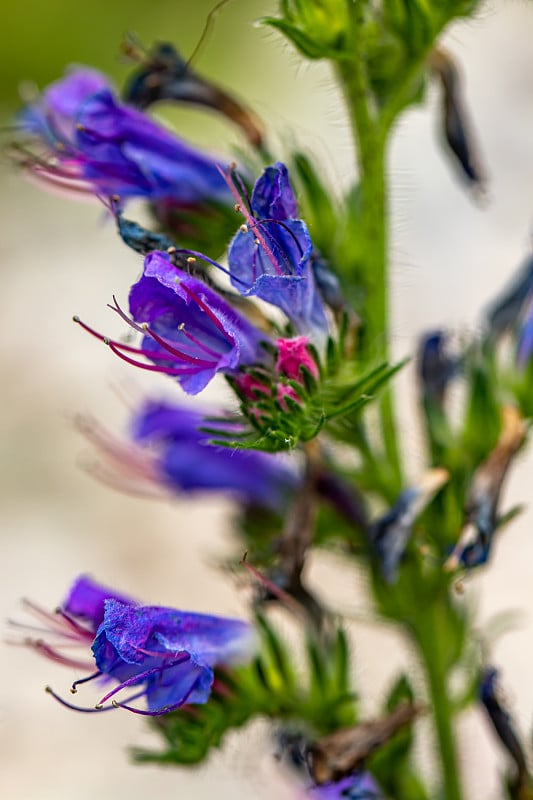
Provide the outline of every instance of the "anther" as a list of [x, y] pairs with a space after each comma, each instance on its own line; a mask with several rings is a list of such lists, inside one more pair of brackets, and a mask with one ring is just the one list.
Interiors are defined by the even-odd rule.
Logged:
[[173, 254], [177, 251], [177, 248], [175, 246], [171, 246], [167, 248], [167, 253], [172, 255]]
[[103, 708], [103, 704], [99, 703], [97, 704], [95, 704], [94, 708], [97, 710], [101, 710]]
[[148, 323], [144, 322], [145, 323], [142, 323], [140, 327], [144, 330], [148, 330]]
[[113, 698], [112, 703], [113, 707], [117, 708], [121, 708], [120, 707], [119, 703], [115, 700]]
[[72, 320], [76, 323], [80, 323], [81, 320], [80, 320], [79, 316], [76, 315], [72, 317]]
[[119, 202], [120, 200], [120, 195], [116, 194], [114, 194], [111, 199], [115, 202]]
[[248, 232], [248, 228], [246, 224], [243, 223], [240, 227], [240, 231], [244, 233], [246, 233]]
[[232, 171], [237, 169], [237, 164], [234, 160], [230, 165], [230, 168]]
[[235, 212], [238, 213], [241, 211], [242, 207], [240, 203], [236, 203], [234, 207]]
[[76, 694], [77, 692], [77, 688], [73, 685], [72, 687], [71, 685], [70, 691], [72, 694]]
[[76, 130], [80, 131], [84, 131], [85, 129], [85, 128], [81, 123], [77, 123], [76, 126]]
[[177, 326], [177, 330], [179, 331], [183, 331], [185, 327], [185, 323], [183, 322]]
[[195, 263], [197, 259], [195, 257], [191, 256], [190, 255], [187, 259], [187, 263], [191, 263], [189, 264]]
[[102, 340], [104, 344], [109, 346], [110, 344], [110, 339], [106, 337]]
[[254, 244], [256, 245], [260, 245], [260, 240], [256, 238], [254, 240]]

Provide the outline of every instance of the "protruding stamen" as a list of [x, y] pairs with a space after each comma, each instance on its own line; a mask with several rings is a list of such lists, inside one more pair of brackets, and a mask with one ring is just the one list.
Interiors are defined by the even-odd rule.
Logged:
[[60, 696], [54, 692], [50, 686], [45, 686], [45, 692], [49, 694], [59, 703], [68, 709], [84, 713], [98, 713], [102, 711], [106, 711], [113, 710], [113, 707], [111, 706], [107, 708], [85, 707], [81, 707], [74, 705], [70, 703]]
[[98, 670], [90, 675], [84, 678], [76, 680], [72, 683], [70, 691], [73, 694], [77, 693], [77, 687], [88, 682], [89, 682], [102, 675], [102, 671]]

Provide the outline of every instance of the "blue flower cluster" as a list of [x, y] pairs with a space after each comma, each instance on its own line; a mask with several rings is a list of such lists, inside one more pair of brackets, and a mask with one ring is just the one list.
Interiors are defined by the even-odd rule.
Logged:
[[[323, 350], [328, 334], [328, 317], [316, 285], [311, 262], [313, 246], [307, 226], [298, 216], [298, 205], [286, 166], [280, 162], [266, 168], [250, 191], [235, 167], [226, 165], [191, 147], [136, 107], [120, 102], [104, 76], [94, 70], [77, 68], [46, 89], [38, 100], [19, 113], [19, 127], [26, 140], [24, 165], [47, 184], [99, 198], [115, 216], [122, 239], [145, 256], [142, 274], [130, 289], [127, 311], [115, 300], [111, 307], [139, 338], [138, 343], [110, 339], [75, 317], [83, 329], [104, 342], [117, 357], [139, 368], [171, 377], [187, 395], [198, 395], [219, 373], [235, 381], [241, 402], [247, 391], [273, 392], [274, 398], [298, 397], [287, 381], [301, 381], [300, 366], [318, 378], [315, 352]], [[64, 650], [40, 640], [31, 645], [52, 659], [91, 672], [72, 687], [92, 679], [115, 684], [104, 692], [97, 709], [120, 707], [151, 715], [164, 714], [187, 703], [205, 703], [214, 682], [214, 669], [244, 659], [253, 652], [254, 630], [244, 622], [139, 604], [82, 576], [76, 581], [58, 616], [36, 611], [67, 644], [81, 645], [92, 652], [93, 661], [65, 656]], [[257, 451], [233, 450], [210, 443], [213, 434], [238, 434], [239, 426], [232, 414], [218, 413], [213, 421], [205, 413], [182, 402], [148, 400], [131, 416], [129, 442], [117, 442], [95, 423], [85, 424], [85, 431], [96, 444], [108, 467], [130, 488], [153, 487], [176, 494], [221, 491], [244, 503], [281, 512], [303, 479], [293, 465], [281, 457]], [[227, 268], [198, 252], [183, 248], [165, 233], [151, 232], [123, 218], [123, 208], [133, 197], [171, 205], [174, 212], [215, 202], [226, 206], [235, 217], [234, 236], [228, 247]], [[253, 297], [277, 308], [272, 317], [255, 309]]]

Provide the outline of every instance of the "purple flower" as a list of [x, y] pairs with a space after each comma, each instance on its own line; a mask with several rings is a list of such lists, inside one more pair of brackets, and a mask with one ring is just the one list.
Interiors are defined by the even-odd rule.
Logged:
[[45, 145], [44, 157], [30, 156], [27, 162], [37, 176], [66, 188], [106, 195], [118, 195], [123, 198], [140, 196], [155, 200], [168, 198], [179, 203], [190, 204], [206, 199], [230, 202], [231, 195], [215, 161], [185, 143], [141, 112], [118, 101], [104, 76], [94, 70], [77, 69], [49, 87], [35, 104], [29, 106], [18, 116], [21, 128]]
[[200, 430], [202, 426], [218, 429], [222, 433], [233, 430], [236, 435], [235, 425], [229, 422], [209, 423], [201, 413], [185, 407], [166, 403], [147, 402], [132, 419], [131, 430], [134, 441], [140, 445], [149, 447], [149, 457], [154, 460], [159, 480], [173, 492], [223, 491], [246, 502], [280, 510], [284, 506], [288, 494], [295, 489], [298, 481], [297, 475], [278, 456], [251, 450], [235, 450], [208, 444], [210, 436]]
[[[116, 304], [113, 308], [134, 328], [144, 334], [141, 347], [137, 348], [115, 341], [110, 341], [82, 323], [84, 328], [106, 342], [113, 352], [129, 363], [147, 370], [159, 372], [175, 377], [188, 394], [196, 394], [203, 390], [217, 372], [236, 374], [241, 366], [262, 363], [266, 356], [261, 344], [267, 337], [259, 331], [220, 296], [201, 281], [190, 276], [171, 263], [169, 254], [155, 251], [147, 256], [144, 263], [144, 274], [130, 291], [130, 310], [133, 320], [129, 319]], [[148, 357], [152, 365], [139, 362], [131, 355]]]
[[[74, 682], [71, 692], [76, 693], [79, 686], [93, 680], [119, 682], [116, 686], [105, 694], [95, 708], [80, 708], [72, 705], [48, 689], [57, 700], [67, 707], [83, 711], [109, 710], [120, 706], [137, 713], [155, 716], [176, 709], [186, 703], [205, 703], [209, 697], [214, 679], [214, 667], [230, 666], [249, 659], [256, 643], [252, 626], [243, 621], [181, 611], [171, 608], [141, 605], [81, 575], [74, 584], [65, 603], [55, 614], [51, 614], [30, 603], [27, 608], [47, 627], [40, 632], [53, 637], [54, 645], [50, 646], [42, 639], [24, 641], [49, 658], [72, 668], [92, 671], [88, 676]], [[64, 647], [91, 649], [96, 665], [65, 655]], [[147, 710], [129, 704], [140, 698], [146, 698]], [[125, 688], [128, 695], [124, 702], [114, 699]], [[113, 703], [103, 707], [112, 697]]]
[[326, 314], [317, 290], [310, 262], [313, 246], [306, 224], [297, 218], [298, 206], [289, 178], [286, 166], [280, 162], [266, 169], [256, 183], [250, 200], [244, 200], [232, 180], [228, 177], [238, 208], [244, 215], [246, 223], [236, 235], [231, 243], [228, 255], [232, 284], [244, 296], [254, 295], [282, 309], [299, 333], [307, 335], [319, 342], [324, 342], [328, 329]]
[[[215, 666], [230, 666], [249, 659], [254, 649], [254, 636], [252, 627], [243, 621], [181, 611], [171, 608], [148, 606], [133, 606], [111, 599], [106, 601], [104, 619], [97, 633], [92, 649], [99, 673], [119, 681], [118, 685], [104, 696], [99, 705], [103, 704], [123, 690], [133, 687], [142, 687], [124, 702], [114, 701], [114, 705], [153, 716], [167, 713], [187, 703], [204, 703], [208, 700], [213, 683]], [[132, 698], [146, 697], [147, 712], [128, 705]]]
[[307, 796], [308, 800], [383, 800], [383, 796], [381, 791], [369, 772], [358, 772], [350, 776], [345, 777], [340, 780], [313, 787], [312, 789], [308, 790]]
[[77, 578], [61, 608], [65, 613], [74, 619], [87, 624], [95, 633], [103, 620], [104, 614], [104, 604], [106, 599], [113, 598], [125, 603], [134, 603], [135, 601], [115, 591], [96, 582], [86, 574]]
[[[81, 659], [65, 651], [81, 647], [87, 652], [104, 617], [104, 601], [109, 598], [114, 598], [124, 603], [134, 603], [129, 598], [96, 582], [85, 574], [76, 579], [64, 601], [53, 614], [25, 599], [24, 604], [27, 610], [37, 621], [41, 627], [13, 624], [17, 627], [28, 628], [32, 632], [36, 630], [40, 633], [38, 638], [27, 637], [24, 641], [25, 645], [30, 647], [51, 660], [66, 666], [87, 671], [92, 669], [93, 665], [89, 658]], [[51, 636], [52, 644], [47, 643], [46, 636]]]
[[516, 360], [518, 368], [524, 370], [531, 360], [533, 349], [533, 295], [530, 296], [521, 319], [520, 326], [518, 333], [518, 339]]

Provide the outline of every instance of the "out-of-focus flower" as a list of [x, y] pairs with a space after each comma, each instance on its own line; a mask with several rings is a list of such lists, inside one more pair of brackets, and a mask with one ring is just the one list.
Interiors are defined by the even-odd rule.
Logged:
[[361, 771], [337, 781], [313, 787], [307, 791], [306, 796], [309, 800], [382, 800], [383, 796], [382, 792], [369, 772]]
[[[481, 678], [480, 693], [480, 698], [496, 733], [501, 742], [510, 755], [516, 765], [518, 786], [525, 786], [529, 780], [526, 759], [523, 748], [516, 733], [514, 723], [510, 714], [502, 704], [498, 689], [498, 671], [494, 668], [488, 667], [483, 670]], [[522, 797], [521, 793], [515, 795]]]
[[93, 666], [88, 658], [80, 659], [72, 651], [81, 648], [87, 652], [104, 617], [104, 601], [112, 597], [124, 603], [134, 603], [128, 597], [98, 583], [88, 576], [82, 575], [75, 580], [66, 598], [53, 614], [28, 600], [24, 600], [25, 609], [35, 618], [39, 626], [12, 623], [15, 627], [28, 630], [32, 635], [26, 637], [23, 643], [55, 662], [77, 669], [90, 670]]
[[280, 162], [266, 169], [255, 185], [250, 199], [243, 197], [228, 174], [228, 180], [237, 202], [236, 208], [244, 215], [246, 223], [236, 235], [230, 245], [228, 256], [232, 284], [244, 296], [254, 295], [282, 309], [299, 334], [307, 335], [318, 344], [323, 344], [328, 333], [328, 322], [320, 296], [317, 290], [310, 261], [313, 247], [307, 227], [303, 221], [297, 218], [298, 206], [289, 178], [286, 166]]
[[473, 184], [483, 188], [485, 180], [474, 146], [469, 121], [466, 114], [462, 95], [461, 76], [455, 61], [448, 52], [439, 48], [430, 53], [429, 62], [431, 67], [439, 77], [442, 85], [442, 108], [444, 133], [447, 144], [459, 163], [464, 177]]
[[198, 203], [205, 199], [231, 202], [231, 195], [215, 161], [193, 148], [138, 110], [123, 104], [116, 98], [105, 77], [94, 70], [75, 69], [64, 78], [50, 85], [35, 102], [24, 109], [19, 116], [19, 128], [30, 137], [30, 151], [19, 149], [20, 160], [38, 177], [59, 187], [101, 195], [117, 195], [121, 198], [144, 197], [153, 200], [170, 199], [178, 203]]
[[446, 392], [451, 380], [456, 374], [458, 370], [458, 360], [450, 356], [446, 349], [447, 341], [446, 333], [439, 331], [435, 331], [423, 336], [419, 344], [418, 359], [418, 373], [424, 401], [430, 401], [441, 409], [444, 405]]
[[519, 270], [518, 274], [514, 275], [509, 283], [489, 308], [486, 315], [489, 335], [492, 339], [497, 340], [503, 335], [516, 327], [521, 313], [533, 291], [533, 255], [529, 255]]
[[181, 57], [172, 44], [166, 42], [156, 44], [142, 62], [139, 68], [133, 75], [125, 89], [124, 96], [127, 102], [143, 110], [155, 103], [166, 100], [171, 100], [205, 106], [219, 112], [238, 125], [252, 146], [261, 148], [263, 141], [263, 132], [261, 123], [251, 111], [220, 87], [202, 77]]
[[533, 352], [533, 295], [530, 296], [521, 319], [520, 326], [518, 332], [518, 338], [516, 358], [517, 365], [521, 370], [525, 369], [530, 362]]
[[[75, 710], [98, 711], [120, 707], [134, 712], [153, 716], [167, 713], [187, 703], [204, 703], [209, 699], [216, 666], [231, 666], [250, 658], [256, 645], [253, 627], [244, 621], [182, 611], [171, 608], [140, 605], [82, 575], [75, 583], [63, 607], [53, 615], [29, 603], [29, 609], [47, 626], [43, 634], [61, 642], [50, 646], [41, 640], [25, 642], [53, 660], [78, 669], [94, 669], [90, 675], [74, 682], [71, 692], [76, 693], [79, 686], [93, 680], [114, 680], [119, 684], [106, 693], [94, 708], [77, 708], [47, 689], [59, 702]], [[62, 648], [75, 646], [91, 649], [96, 666], [62, 655]], [[147, 709], [130, 706], [131, 701], [145, 698]], [[124, 701], [116, 699], [123, 690], [134, 691]], [[113, 704], [104, 706], [110, 699]]]
[[[247, 504], [262, 506], [280, 511], [285, 507], [288, 497], [297, 487], [300, 480], [296, 471], [290, 468], [282, 457], [251, 450], [237, 450], [209, 444], [210, 439], [229, 434], [238, 435], [240, 427], [233, 422], [209, 419], [198, 411], [186, 406], [163, 402], [147, 401], [132, 417], [130, 423], [131, 441], [125, 443], [117, 440], [103, 428], [89, 420], [80, 420], [80, 428], [105, 458], [93, 471], [104, 482], [130, 492], [174, 495], [209, 492], [225, 493]], [[210, 433], [203, 432], [201, 428], [209, 428]]]
[[[266, 356], [261, 343], [267, 338], [218, 294], [203, 283], [173, 265], [167, 253], [153, 252], [145, 258], [143, 277], [131, 288], [129, 300], [132, 319], [128, 318], [117, 305], [113, 307], [127, 323], [144, 336], [140, 348], [109, 340], [82, 323], [83, 327], [107, 343], [114, 353], [129, 363], [150, 371], [160, 372], [176, 378], [186, 393], [196, 394], [203, 390], [217, 372], [236, 374], [243, 365], [262, 364]], [[153, 364], [144, 364], [132, 356], [144, 356]]]
[[448, 479], [448, 472], [442, 468], [434, 468], [426, 471], [416, 485], [409, 487], [403, 491], [391, 509], [374, 523], [371, 530], [371, 541], [377, 555], [382, 574], [387, 583], [392, 583], [396, 580], [398, 566], [403, 556], [412, 531], [412, 527], [417, 518], [432, 499], [434, 495], [444, 484]]
[[490, 554], [494, 535], [498, 522], [500, 496], [504, 480], [514, 457], [523, 443], [527, 432], [527, 426], [519, 411], [514, 406], [505, 406], [502, 412], [503, 421], [501, 434], [495, 447], [484, 462], [479, 466], [473, 476], [466, 501], [465, 514], [465, 524], [460, 537], [445, 565], [447, 569], [455, 569], [461, 564], [467, 567], [474, 567], [486, 563]]

